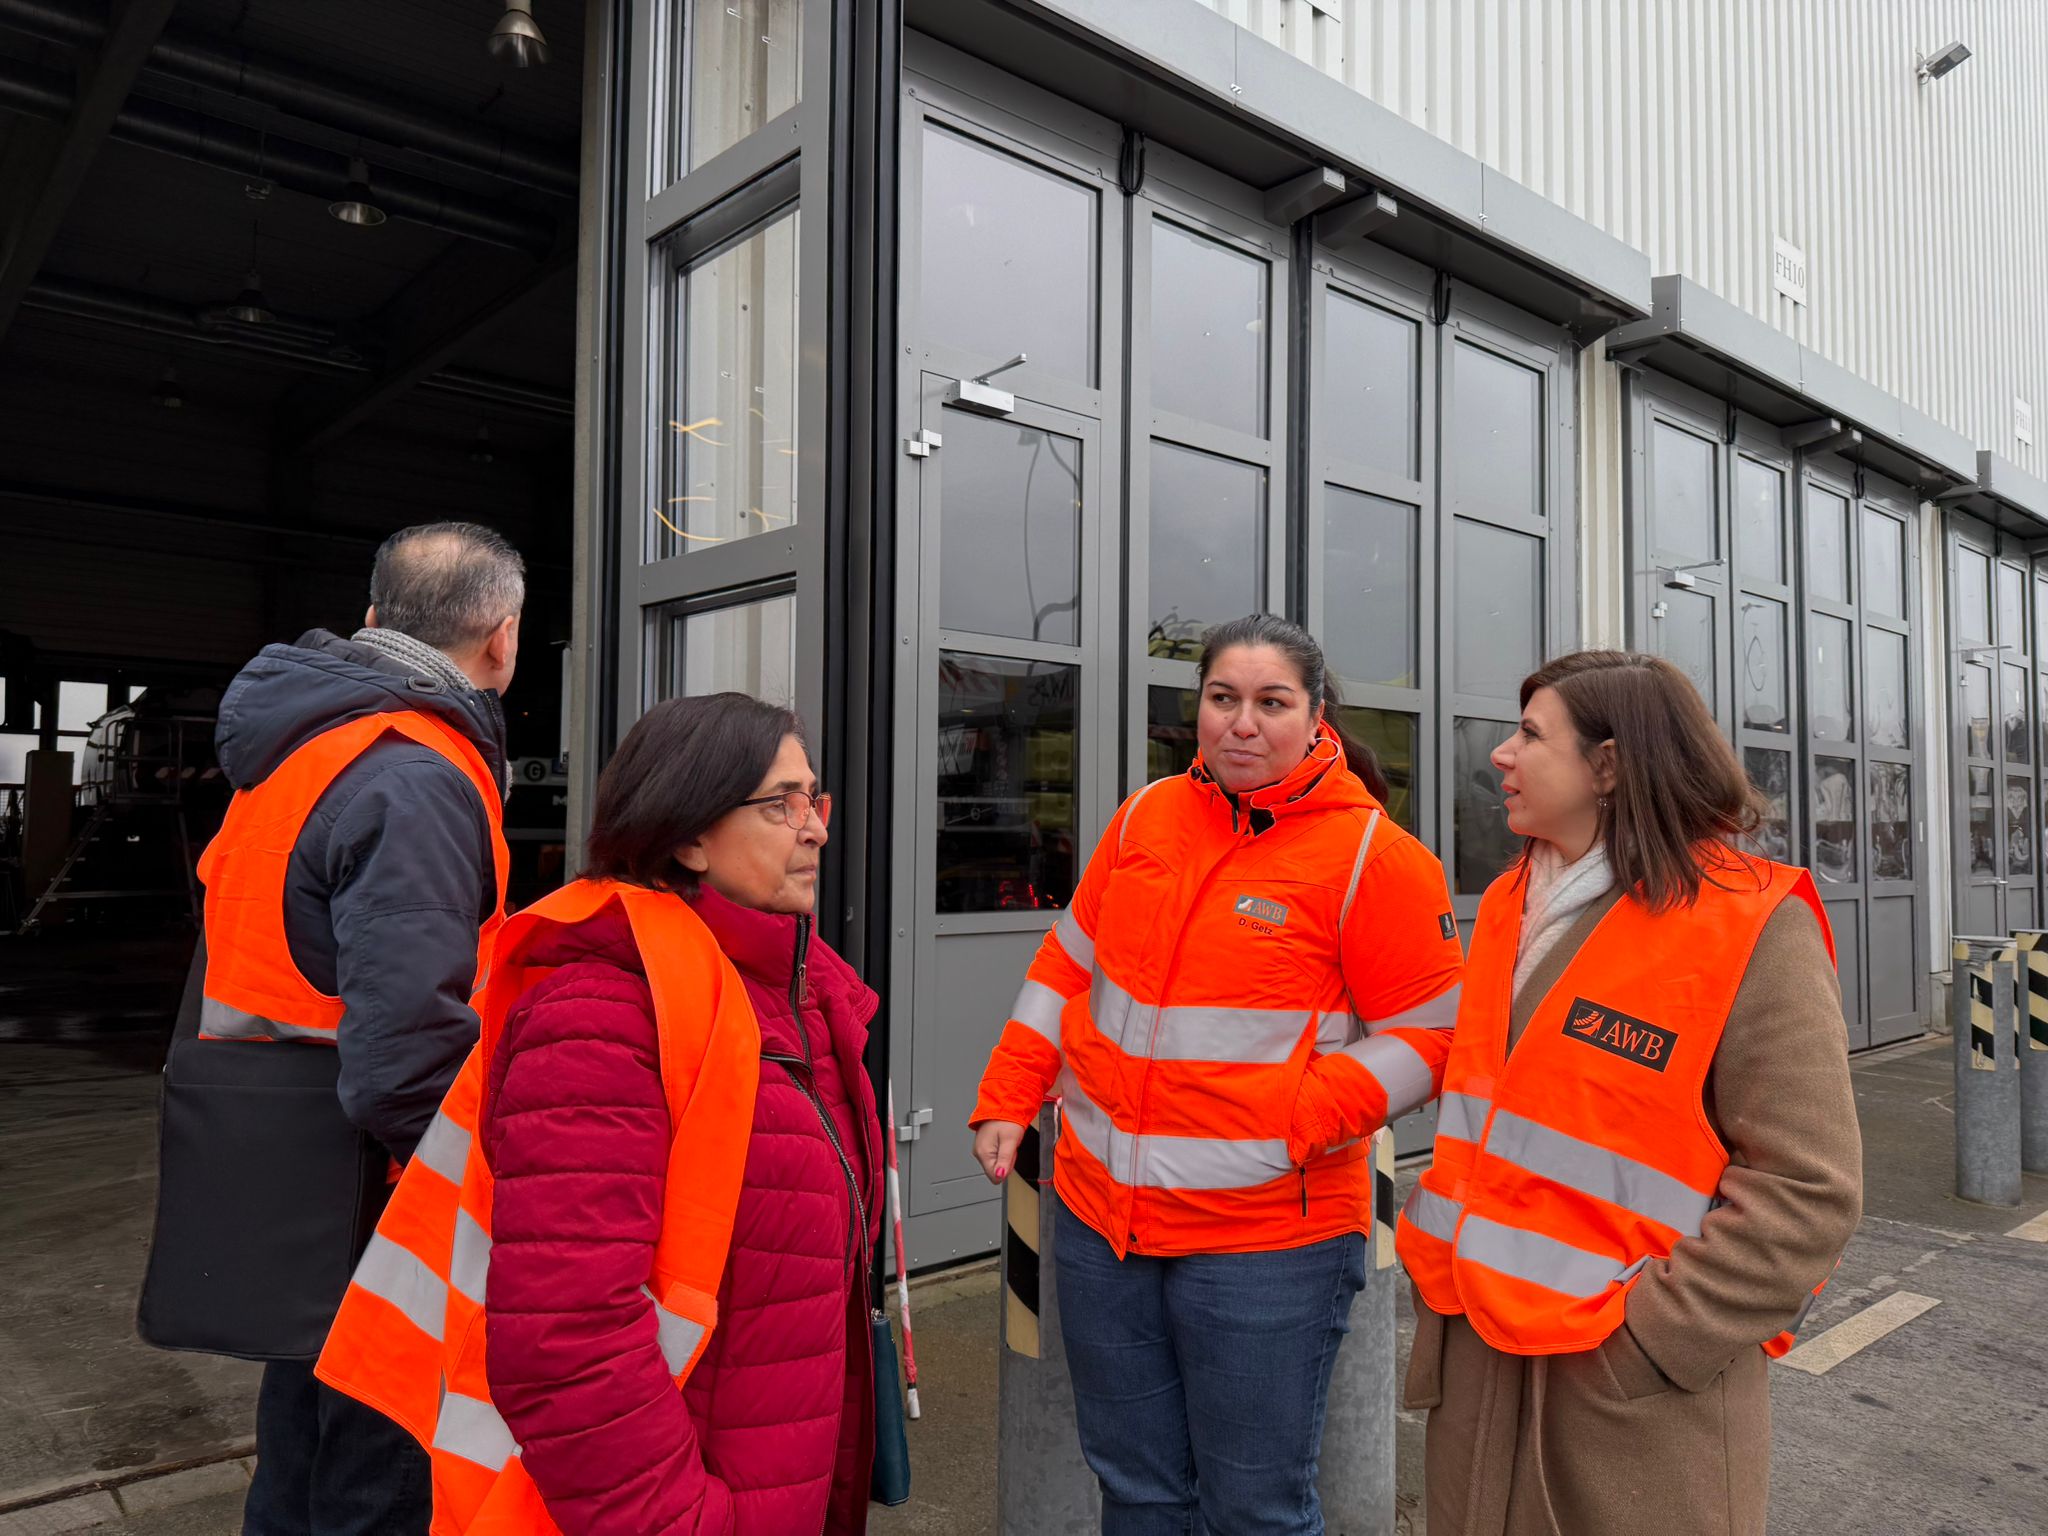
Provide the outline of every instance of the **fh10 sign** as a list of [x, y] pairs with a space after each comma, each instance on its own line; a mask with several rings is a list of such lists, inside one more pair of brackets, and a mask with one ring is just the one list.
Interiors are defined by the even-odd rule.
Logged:
[[1804, 252], [1778, 237], [1774, 242], [1772, 270], [1774, 289], [1802, 307], [1807, 304], [1807, 260]]

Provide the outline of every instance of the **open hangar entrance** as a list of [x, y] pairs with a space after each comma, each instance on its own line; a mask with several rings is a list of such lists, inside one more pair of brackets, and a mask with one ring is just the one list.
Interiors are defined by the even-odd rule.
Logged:
[[[0, 1504], [120, 1469], [201, 1456], [246, 1435], [252, 1376], [236, 1362], [154, 1354], [133, 1342], [132, 1317], [155, 1169], [155, 1078], [194, 945], [197, 903], [192, 866], [227, 804], [211, 745], [220, 691], [258, 648], [320, 627], [348, 635], [363, 622], [372, 554], [395, 528], [449, 518], [489, 524], [521, 549], [529, 568], [520, 667], [505, 702], [516, 785], [507, 819], [519, 900], [558, 884], [563, 862], [562, 655], [569, 638], [583, 7], [567, 0], [542, 7], [547, 56], [525, 68], [488, 45], [503, 4], [417, 6], [405, 0], [0, 0], [0, 1107], [0, 1282], [16, 1299], [0, 1329], [0, 1361], [50, 1416], [35, 1444], [0, 1443]], [[129, 1431], [111, 1394], [190, 1406]]]

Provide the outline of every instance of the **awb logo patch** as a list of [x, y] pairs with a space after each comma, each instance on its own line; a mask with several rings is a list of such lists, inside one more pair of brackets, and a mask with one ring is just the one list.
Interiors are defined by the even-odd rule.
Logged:
[[1285, 905], [1266, 899], [1241, 894], [1234, 901], [1234, 912], [1240, 917], [1275, 926], [1285, 925], [1289, 910]]
[[1676, 1032], [1580, 998], [1575, 1000], [1567, 1016], [1564, 1031], [1567, 1035], [1659, 1072], [1667, 1068], [1676, 1043]]

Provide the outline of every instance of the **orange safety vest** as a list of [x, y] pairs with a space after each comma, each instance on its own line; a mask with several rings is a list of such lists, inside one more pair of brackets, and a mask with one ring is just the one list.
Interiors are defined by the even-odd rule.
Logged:
[[[1810, 873], [1725, 849], [1692, 906], [1656, 913], [1627, 896], [1604, 917], [1537, 1008], [1509, 1054], [1509, 1017], [1524, 902], [1524, 871], [1514, 869], [1491, 884], [1480, 906], [1452, 1051], [1446, 1069], [1433, 1157], [1397, 1221], [1397, 1250], [1423, 1301], [1439, 1315], [1465, 1314], [1482, 1339], [1504, 1352], [1534, 1356], [1595, 1348], [1623, 1324], [1628, 1292], [1643, 1269], [1701, 1230], [1730, 1158], [1704, 1111], [1703, 1092], [1717, 1046], [1759, 936], [1782, 901], [1796, 896], [1814, 912], [1833, 958], [1831, 932]], [[1763, 1345], [1774, 1356], [1791, 1347], [1790, 1330]]]
[[507, 920], [479, 1006], [482, 1034], [408, 1166], [349, 1285], [315, 1370], [322, 1380], [404, 1426], [432, 1455], [433, 1533], [518, 1536], [558, 1531], [520, 1459], [518, 1445], [493, 1404], [486, 1371], [484, 1299], [491, 1247], [494, 1178], [480, 1136], [485, 1088], [508, 1011], [523, 994], [554, 971], [527, 958], [544, 927], [581, 924], [615, 900], [624, 907], [653, 995], [663, 1087], [672, 1131], [661, 1228], [644, 1289], [650, 1303], [640, 1326], [656, 1339], [679, 1389], [699, 1360], [717, 1322], [716, 1297], [726, 1262], [750, 1137], [759, 1070], [760, 1034], [742, 982], [707, 928], [681, 897], [611, 881], [575, 881]]
[[235, 794], [221, 828], [201, 858], [197, 874], [206, 887], [204, 926], [207, 949], [200, 1032], [204, 1038], [247, 1040], [301, 1040], [332, 1045], [345, 1008], [341, 998], [319, 991], [305, 978], [292, 958], [283, 921], [289, 861], [301, 831], [327, 789], [351, 764], [387, 733], [404, 736], [442, 755], [467, 775], [479, 793], [491, 830], [497, 900], [495, 910], [480, 928], [479, 969], [487, 968], [492, 939], [502, 922], [510, 859], [502, 829], [503, 795], [477, 745], [453, 728], [417, 711], [392, 711], [359, 718], [322, 732], [295, 750], [264, 780]]

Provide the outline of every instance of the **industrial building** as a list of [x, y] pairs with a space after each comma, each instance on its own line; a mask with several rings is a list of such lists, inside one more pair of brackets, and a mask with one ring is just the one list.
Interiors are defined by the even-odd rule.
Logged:
[[1443, 856], [1463, 919], [1512, 851], [1486, 755], [1517, 715], [1517, 683], [1544, 655], [1588, 643], [1657, 650], [1695, 677], [1771, 806], [1763, 850], [1814, 867], [1834, 922], [1853, 1049], [1932, 1028], [1951, 937], [2042, 922], [2042, 779], [2048, 756], [2048, 420], [2047, 12], [2018, 0], [1652, 0], [485, 0], [427, 7], [390, 0], [0, 0], [0, 786], [6, 832], [0, 956], [78, 954], [82, 987], [108, 935], [190, 932], [189, 851], [219, 807], [203, 748], [210, 693], [265, 641], [359, 623], [374, 543], [399, 525], [452, 515], [493, 523], [524, 548], [534, 575], [513, 715], [521, 880], [531, 894], [571, 871], [597, 768], [638, 713], [665, 695], [737, 686], [797, 703], [837, 800], [823, 922], [886, 999], [871, 1062], [893, 1080], [915, 1262], [992, 1248], [998, 1211], [968, 1152], [965, 1110], [1027, 960], [1120, 798], [1192, 756], [1193, 655], [1206, 625], [1258, 607], [1298, 615], [1326, 640], [1352, 720], [1388, 763], [1395, 814]]

